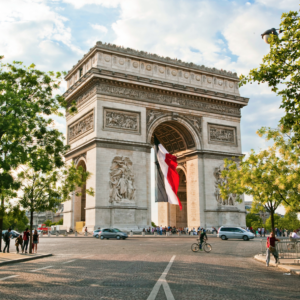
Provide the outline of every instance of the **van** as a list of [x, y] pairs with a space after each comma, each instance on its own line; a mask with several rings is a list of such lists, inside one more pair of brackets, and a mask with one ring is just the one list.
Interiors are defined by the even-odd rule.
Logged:
[[221, 226], [218, 231], [218, 233], [217, 237], [221, 238], [222, 240], [226, 240], [230, 238], [237, 239], [243, 239], [244, 241], [248, 241], [249, 239], [253, 239], [255, 235], [253, 233], [249, 232], [244, 229], [240, 227], [233, 227]]

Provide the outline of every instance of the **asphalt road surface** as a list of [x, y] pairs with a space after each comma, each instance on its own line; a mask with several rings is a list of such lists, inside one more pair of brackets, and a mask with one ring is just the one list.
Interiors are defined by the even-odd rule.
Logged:
[[39, 253], [53, 253], [52, 257], [0, 267], [0, 299], [36, 299], [40, 300], [55, 299], [103, 299], [107, 300], [124, 299], [152, 300], [213, 299], [264, 299], [300, 299], [300, 278], [294, 275], [288, 276], [280, 269], [273, 267], [268, 268], [263, 264], [254, 260], [253, 256], [260, 251], [260, 239], [250, 241], [232, 240], [222, 241], [214, 236], [207, 241], [213, 246], [211, 253], [200, 252], [194, 254], [190, 248], [195, 239], [187, 238], [130, 238], [126, 240], [102, 240], [91, 238], [45, 238], [40, 239], [38, 247]]

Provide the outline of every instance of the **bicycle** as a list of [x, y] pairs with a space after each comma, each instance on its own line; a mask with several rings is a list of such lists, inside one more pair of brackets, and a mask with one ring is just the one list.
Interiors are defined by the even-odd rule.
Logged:
[[[204, 240], [202, 244], [202, 248], [204, 251], [208, 253], [212, 250], [212, 246], [210, 244], [206, 243], [206, 240]], [[200, 249], [200, 239], [197, 239], [198, 243], [196, 243], [192, 244], [191, 249], [194, 252], [198, 252]]]

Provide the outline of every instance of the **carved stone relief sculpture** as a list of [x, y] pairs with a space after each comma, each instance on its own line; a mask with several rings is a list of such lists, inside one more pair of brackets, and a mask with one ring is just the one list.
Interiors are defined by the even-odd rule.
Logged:
[[221, 173], [223, 169], [222, 167], [219, 167], [214, 169], [214, 173], [213, 173], [216, 180], [215, 181], [215, 190], [214, 194], [218, 203], [218, 205], [226, 206], [226, 205], [230, 206], [234, 206], [235, 204], [236, 194], [230, 193], [228, 197], [229, 198], [223, 199], [221, 196], [220, 187], [218, 187], [224, 185], [227, 183], [227, 179], [221, 177]]
[[68, 133], [69, 131], [68, 138], [69, 142], [82, 135], [82, 134], [86, 134], [88, 131], [92, 131], [94, 128], [94, 111], [91, 111], [91, 112], [84, 116], [74, 123], [69, 126], [69, 128]]
[[140, 133], [140, 113], [136, 112], [117, 110], [112, 109], [104, 108], [104, 117], [103, 115], [104, 123], [104, 129], [112, 129], [116, 131], [122, 131], [136, 133]]
[[116, 202], [117, 203], [122, 202], [129, 203], [135, 201], [136, 192], [135, 183], [135, 177], [133, 173], [131, 160], [127, 157], [120, 156], [116, 156], [113, 160], [111, 166], [109, 176], [110, 176], [109, 187], [109, 202], [112, 203]]
[[236, 146], [236, 129], [235, 127], [221, 126], [213, 124], [208, 124], [208, 131], [209, 143], [214, 143], [231, 144], [235, 146]]

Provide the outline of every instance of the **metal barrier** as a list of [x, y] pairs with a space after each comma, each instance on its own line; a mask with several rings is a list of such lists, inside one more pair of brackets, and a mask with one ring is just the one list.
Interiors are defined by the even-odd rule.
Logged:
[[[284, 259], [296, 259], [300, 258], [300, 240], [294, 239], [289, 238], [291, 239], [285, 238], [287, 239], [281, 239], [280, 242], [276, 242], [275, 244], [276, 248], [279, 258]], [[264, 256], [266, 253], [266, 249], [267, 251], [266, 244], [266, 240], [261, 240], [261, 252]]]

